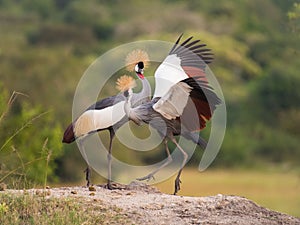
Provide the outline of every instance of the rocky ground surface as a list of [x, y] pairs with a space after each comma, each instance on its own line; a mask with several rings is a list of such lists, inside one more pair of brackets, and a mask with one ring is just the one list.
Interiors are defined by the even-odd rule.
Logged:
[[[262, 224], [270, 225], [275, 224], [300, 224], [300, 219], [264, 208], [245, 198], [236, 196], [219, 195], [206, 197], [198, 197], [176, 196], [161, 193], [155, 188], [142, 183], [133, 182], [129, 185], [120, 185], [114, 184], [116, 189], [112, 190], [108, 190], [101, 186], [83, 187], [70, 187], [50, 188], [46, 190], [47, 198], [76, 198], [80, 203], [84, 203], [90, 208], [96, 207], [101, 210], [101, 206], [111, 206], [112, 209], [119, 208], [118, 213], [128, 219], [126, 223], [131, 224], [199, 224], [203, 225], [208, 224], [235, 224], [246, 225], [251, 224], [255, 225]], [[36, 194], [45, 193], [45, 190], [31, 189], [25, 192]], [[15, 190], [5, 190], [8, 192], [24, 192]]]

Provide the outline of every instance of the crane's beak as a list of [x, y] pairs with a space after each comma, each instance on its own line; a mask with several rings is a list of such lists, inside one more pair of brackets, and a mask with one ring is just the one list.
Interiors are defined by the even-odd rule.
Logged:
[[144, 79], [144, 74], [143, 76], [144, 70], [143, 71], [144, 67], [144, 64], [141, 60], [141, 62], [137, 63], [135, 67], [135, 70], [137, 75], [140, 79]]
[[137, 73], [137, 74], [140, 79], [144, 79], [144, 74], [143, 76], [144, 70], [143, 69], [139, 69]]

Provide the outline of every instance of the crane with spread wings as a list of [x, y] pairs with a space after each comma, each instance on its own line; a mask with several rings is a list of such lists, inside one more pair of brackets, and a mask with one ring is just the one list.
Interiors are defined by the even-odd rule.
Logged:
[[182, 154], [183, 159], [175, 181], [175, 185], [174, 196], [180, 189], [180, 176], [183, 168], [187, 161], [188, 155], [175, 139], [175, 136], [180, 135], [187, 139], [192, 141], [205, 150], [207, 143], [197, 132], [205, 128], [207, 120], [210, 120], [214, 111], [221, 101], [210, 85], [205, 74], [205, 69], [208, 63], [212, 62], [213, 56], [210, 49], [206, 48], [206, 44], [201, 44], [200, 40], [192, 40], [193, 36], [180, 43], [182, 34], [174, 45], [169, 54], [156, 70], [155, 75], [155, 91], [152, 100], [135, 107], [130, 103], [133, 96], [132, 88], [134, 87], [134, 83], [133, 79], [123, 83], [119, 89], [123, 91], [124, 96], [126, 100], [124, 107], [125, 112], [129, 119], [139, 125], [142, 123], [150, 124], [160, 135], [164, 140], [166, 152], [168, 156], [168, 160], [153, 172], [137, 180], [149, 180], [161, 169], [169, 164], [172, 160], [169, 149], [167, 144], [169, 140], [173, 142]]

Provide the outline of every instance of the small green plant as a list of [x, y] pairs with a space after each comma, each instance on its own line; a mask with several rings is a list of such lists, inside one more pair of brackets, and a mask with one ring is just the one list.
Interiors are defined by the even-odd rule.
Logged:
[[52, 181], [58, 180], [54, 172], [56, 166], [54, 159], [62, 154], [61, 149], [62, 145], [60, 140], [61, 134], [61, 127], [54, 123], [51, 111], [43, 112], [39, 106], [33, 106], [23, 99], [17, 97], [26, 95], [15, 91], [9, 96], [0, 83], [0, 112], [0, 129], [4, 131], [0, 133], [0, 140], [4, 140], [0, 144], [0, 182], [4, 182], [10, 187], [19, 189], [31, 187], [34, 185], [43, 185], [45, 189], [48, 179]]
[[5, 202], [1, 202], [3, 203], [0, 203], [0, 216], [2, 216], [6, 213], [7, 213], [9, 209]]
[[299, 32], [300, 18], [300, 3], [295, 2], [293, 5], [293, 7], [287, 14], [290, 24], [291, 27], [293, 32]]
[[101, 204], [99, 208], [99, 202], [96, 204], [84, 198], [68, 197], [64, 198], [46, 197], [37, 193], [23, 193], [19, 192], [14, 194], [4, 193], [0, 193], [0, 225], [25, 224], [37, 224], [41, 225], [56, 224], [70, 224], [74, 225], [87, 224], [130, 224], [128, 219], [119, 208]]

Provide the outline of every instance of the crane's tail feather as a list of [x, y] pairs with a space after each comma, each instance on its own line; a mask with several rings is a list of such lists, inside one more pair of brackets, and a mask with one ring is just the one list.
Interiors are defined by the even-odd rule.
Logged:
[[198, 135], [198, 133], [186, 132], [182, 134], [182, 136], [189, 140], [193, 141], [194, 143], [198, 145], [204, 150], [205, 150], [207, 145], [207, 141], [205, 139]]
[[201, 148], [205, 150], [207, 146], [207, 141], [205, 140], [200, 136], [199, 135], [197, 143]]
[[71, 142], [75, 141], [75, 136], [72, 122], [67, 128], [64, 133], [62, 141], [64, 143], [73, 143]]

